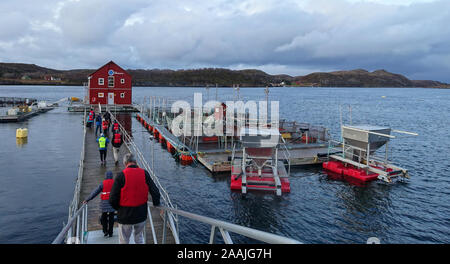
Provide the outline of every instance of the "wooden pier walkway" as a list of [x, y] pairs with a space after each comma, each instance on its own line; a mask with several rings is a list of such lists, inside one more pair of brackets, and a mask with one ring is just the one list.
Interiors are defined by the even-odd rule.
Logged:
[[[91, 128], [87, 128], [85, 139], [85, 153], [83, 173], [80, 191], [80, 199], [79, 204], [88, 197], [91, 192], [96, 189], [99, 184], [105, 179], [105, 173], [112, 170], [114, 177], [125, 168], [122, 163], [122, 159], [125, 154], [129, 152], [125, 142], [120, 148], [119, 157], [119, 164], [116, 166], [114, 161], [111, 142], [108, 145], [106, 163], [106, 165], [101, 165], [98, 144], [96, 141], [95, 132], [95, 126]], [[100, 202], [100, 195], [99, 195], [89, 202], [88, 207], [88, 231], [92, 231], [103, 230], [98, 217], [101, 217]], [[152, 217], [158, 242], [161, 243], [163, 230], [163, 220], [159, 213], [152, 209]], [[101, 232], [101, 237], [97, 236], [96, 243], [117, 243], [118, 226], [116, 222], [114, 231], [115, 235], [112, 239], [104, 238]], [[152, 233], [150, 227], [149, 222], [147, 219], [146, 232], [146, 243], [153, 243]], [[173, 236], [169, 230], [166, 235], [166, 243], [171, 244], [175, 243]], [[151, 196], [149, 196], [149, 200], [151, 201]], [[93, 234], [98, 232], [89, 232]]]

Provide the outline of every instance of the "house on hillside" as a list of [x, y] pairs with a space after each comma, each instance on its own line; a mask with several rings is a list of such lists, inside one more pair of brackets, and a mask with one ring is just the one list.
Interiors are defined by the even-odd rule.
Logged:
[[110, 61], [88, 76], [87, 90], [86, 92], [88, 104], [97, 104], [99, 103], [103, 105], [107, 104], [110, 105], [132, 105], [132, 79], [130, 74], [128, 73], [114, 62]]
[[61, 78], [60, 77], [56, 77], [49, 75], [45, 75], [44, 78], [44, 80], [49, 81], [61, 81]]

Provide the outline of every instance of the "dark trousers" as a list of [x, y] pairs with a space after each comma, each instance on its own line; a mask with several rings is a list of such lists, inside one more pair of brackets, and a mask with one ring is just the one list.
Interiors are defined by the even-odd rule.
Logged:
[[106, 234], [112, 235], [113, 234], [114, 218], [114, 212], [103, 212], [100, 219], [103, 229], [103, 233]]
[[95, 137], [96, 136], [97, 138], [97, 134], [99, 130], [101, 134], [102, 132], [102, 126], [100, 125], [96, 125]]
[[107, 149], [102, 149], [104, 150], [99, 150], [100, 154], [100, 157], [101, 161], [106, 161]]

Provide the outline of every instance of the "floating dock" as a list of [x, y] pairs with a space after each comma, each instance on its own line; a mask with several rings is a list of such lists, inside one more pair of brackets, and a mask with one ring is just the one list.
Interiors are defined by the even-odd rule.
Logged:
[[10, 106], [25, 105], [31, 105], [32, 103], [37, 102], [37, 100], [32, 98], [28, 98], [12, 97], [0, 97], [0, 107]]
[[[279, 149], [280, 155], [289, 155], [289, 160], [291, 165], [294, 166], [309, 165], [320, 164], [327, 160], [328, 144], [313, 143], [305, 145], [288, 144], [286, 145], [287, 149]], [[201, 151], [197, 153], [197, 159], [202, 164], [211, 172], [227, 172], [231, 171], [231, 155], [232, 151], [220, 149], [212, 150]], [[235, 151], [239, 153], [240, 148]]]
[[[81, 203], [105, 178], [106, 171], [112, 171], [115, 176], [124, 169], [121, 159], [125, 154], [129, 152], [125, 141], [120, 149], [119, 156], [119, 164], [116, 166], [113, 158], [112, 147], [110, 143], [107, 152], [106, 165], [101, 165], [98, 148], [95, 135], [95, 128], [87, 128], [84, 140], [84, 158], [82, 162], [82, 179], [78, 196], [79, 197], [78, 204], [81, 205]], [[100, 201], [100, 194], [89, 202], [87, 212], [87, 244], [93, 244], [97, 243], [102, 244], [118, 244], [118, 231], [117, 223], [115, 224], [114, 237], [110, 238], [104, 238], [101, 225], [99, 219], [101, 212], [99, 207]], [[157, 210], [152, 210], [151, 215], [158, 241], [162, 241], [162, 238], [164, 222]], [[154, 243], [152, 236], [152, 232], [150, 229], [149, 221], [146, 222], [146, 243]], [[166, 243], [171, 244], [175, 243], [174, 237], [171, 234], [171, 232], [167, 232], [166, 238]]]
[[46, 108], [41, 108], [34, 110], [30, 111], [32, 112], [23, 113], [16, 115], [8, 115], [0, 116], [0, 123], [19, 122], [26, 120], [34, 116], [38, 115], [42, 113], [45, 113], [53, 109], [53, 107], [50, 107]]
[[[157, 132], [154, 136], [158, 140], [164, 145], [169, 140], [170, 145], [174, 146], [178, 153], [182, 150], [200, 163], [212, 173], [230, 172], [232, 165], [231, 163], [233, 147], [238, 156], [241, 149], [239, 137], [225, 136], [185, 136], [178, 137], [174, 136], [168, 128], [171, 124], [174, 117], [169, 107], [154, 106], [151, 108], [138, 107], [141, 111], [136, 117], [141, 123], [150, 133]], [[320, 164], [328, 160], [329, 151], [328, 134], [326, 127], [315, 126], [305, 123], [290, 122], [285, 120], [280, 120], [280, 132], [284, 142], [283, 147], [279, 149], [280, 156], [288, 157], [288, 161], [291, 166], [311, 165]]]

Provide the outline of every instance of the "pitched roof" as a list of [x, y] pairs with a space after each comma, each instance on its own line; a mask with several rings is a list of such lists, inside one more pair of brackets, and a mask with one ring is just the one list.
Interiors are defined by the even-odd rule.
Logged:
[[99, 68], [95, 71], [89, 75], [87, 76], [90, 77], [96, 73], [101, 69], [105, 67], [110, 64], [113, 64], [123, 71], [125, 73], [130, 76], [130, 74], [125, 70], [113, 61], [112, 60], [110, 61], [104, 65]]

